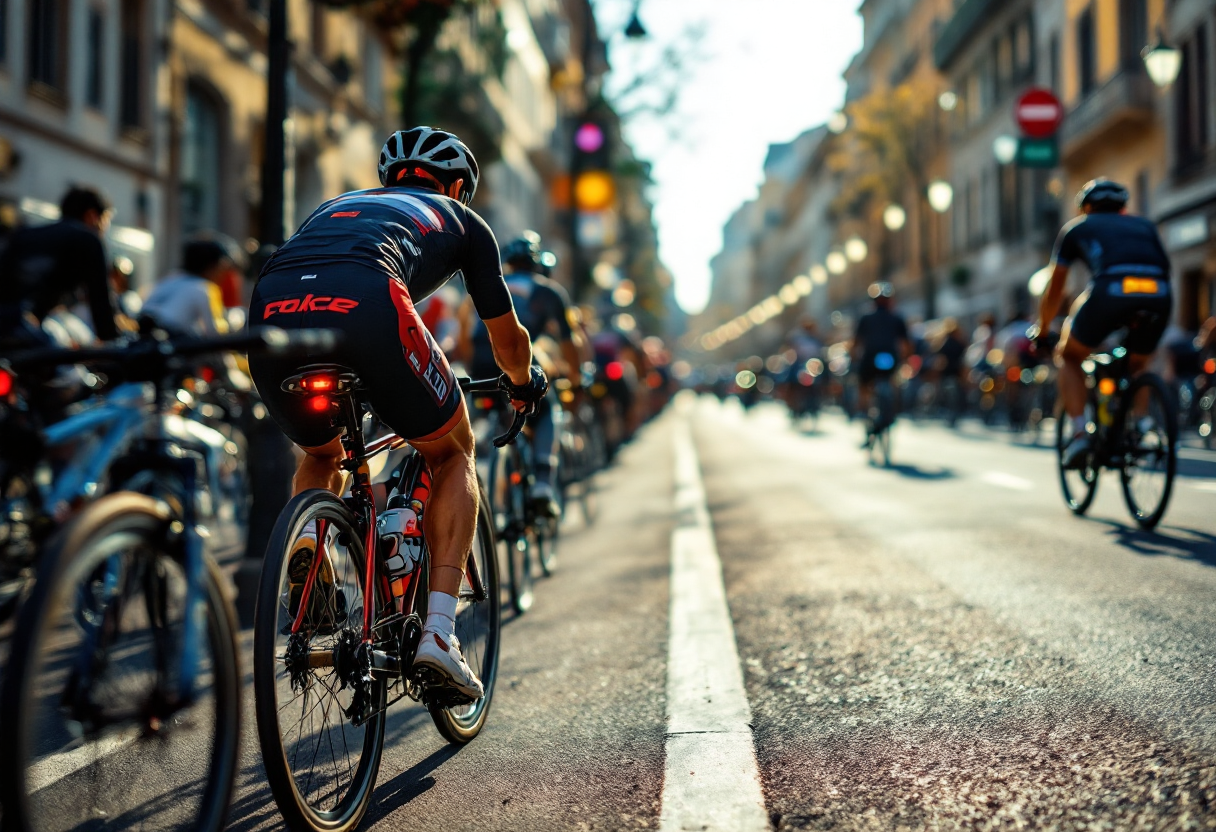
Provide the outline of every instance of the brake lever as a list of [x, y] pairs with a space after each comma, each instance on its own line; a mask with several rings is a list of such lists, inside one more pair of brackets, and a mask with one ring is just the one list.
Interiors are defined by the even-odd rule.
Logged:
[[519, 434], [522, 430], [526, 421], [526, 417], [524, 413], [519, 411], [515, 411], [514, 419], [510, 427], [506, 433], [494, 439], [492, 444], [497, 448], [501, 448], [511, 443]]

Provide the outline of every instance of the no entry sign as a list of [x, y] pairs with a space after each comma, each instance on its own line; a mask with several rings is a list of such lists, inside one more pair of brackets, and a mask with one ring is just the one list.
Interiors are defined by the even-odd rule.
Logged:
[[1063, 108], [1058, 98], [1048, 90], [1040, 88], [1031, 88], [1018, 99], [1015, 108], [1015, 117], [1023, 135], [1032, 138], [1047, 138], [1055, 134], [1063, 118]]

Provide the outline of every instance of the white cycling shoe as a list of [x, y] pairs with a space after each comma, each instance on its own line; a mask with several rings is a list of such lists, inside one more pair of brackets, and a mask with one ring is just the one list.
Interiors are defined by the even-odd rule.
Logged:
[[[474, 701], [481, 699], [484, 695], [484, 687], [463, 657], [458, 639], [454, 636], [446, 637], [431, 629], [424, 629], [420, 641], [413, 664], [415, 674], [420, 669], [431, 671], [440, 676], [441, 680], [428, 681], [429, 685], [439, 681], [443, 686], [450, 687], [469, 697]], [[427, 672], [424, 676], [433, 676]]]

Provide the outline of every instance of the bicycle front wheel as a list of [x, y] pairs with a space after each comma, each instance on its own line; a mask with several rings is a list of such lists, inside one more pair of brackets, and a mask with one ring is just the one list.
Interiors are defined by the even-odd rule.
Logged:
[[1121, 437], [1124, 451], [1122, 485], [1126, 504], [1136, 523], [1145, 529], [1152, 529], [1160, 522], [1168, 505], [1176, 472], [1178, 423], [1164, 382], [1153, 373], [1141, 375], [1132, 383], [1126, 395]]
[[222, 830], [236, 773], [239, 734], [240, 690], [234, 613], [225, 597], [215, 563], [205, 559], [194, 569], [189, 568], [167, 507], [143, 495], [116, 492], [84, 510], [45, 553], [35, 587], [19, 618], [0, 702], [4, 720], [0, 728], [0, 773], [5, 829], [25, 832], [95, 828]]
[[1099, 469], [1092, 455], [1083, 468], [1077, 469], [1065, 468], [1062, 462], [1064, 449], [1072, 438], [1071, 423], [1067, 414], [1062, 411], [1056, 415], [1057, 435], [1056, 439], [1057, 453], [1057, 465], [1062, 492], [1067, 506], [1075, 514], [1083, 516], [1094, 500], [1097, 491]]
[[[363, 596], [364, 554], [358, 522], [344, 503], [328, 491], [310, 490], [296, 496], [280, 514], [265, 556], [255, 616], [254, 683], [258, 735], [269, 786], [289, 828], [336, 832], [353, 829], [367, 812], [380, 764], [383, 742], [386, 683], [360, 663], [364, 604], [375, 603], [377, 612], [389, 603], [377, 581], [377, 597], [369, 601]], [[306, 599], [303, 592], [314, 557], [322, 557]], [[302, 623], [293, 634], [293, 623], [303, 607]]]
[[[484, 726], [493, 694], [498, 663], [501, 616], [500, 589], [493, 520], [486, 496], [482, 488], [474, 540], [469, 557], [471, 562], [459, 590], [455, 633], [460, 643], [464, 657], [483, 685], [484, 696], [473, 704], [445, 709], [437, 704], [427, 704], [438, 731], [451, 743], [464, 744], [475, 738]], [[481, 585], [479, 593], [470, 582], [469, 575], [475, 573]]]
[[527, 526], [526, 489], [527, 479], [519, 450], [512, 444], [496, 450], [490, 464], [489, 499], [498, 544], [505, 556], [511, 605], [516, 615], [522, 615], [531, 608], [534, 598], [533, 553], [536, 547], [536, 536]]

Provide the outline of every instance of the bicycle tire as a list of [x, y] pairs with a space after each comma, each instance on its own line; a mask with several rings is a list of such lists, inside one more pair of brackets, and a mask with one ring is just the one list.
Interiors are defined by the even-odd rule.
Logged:
[[[1152, 373], [1145, 373], [1135, 379], [1124, 396], [1123, 420], [1119, 431], [1126, 450], [1121, 476], [1124, 498], [1129, 511], [1139, 526], [1150, 531], [1160, 522], [1167, 508], [1172, 493], [1177, 464], [1178, 419], [1173, 410], [1167, 386], [1160, 377]], [[1159, 499], [1151, 508], [1143, 505], [1135, 493], [1134, 474], [1129, 468], [1131, 455], [1150, 455], [1165, 463], [1157, 469], [1164, 476]], [[1153, 431], [1154, 441], [1146, 444], [1147, 435], [1137, 436], [1140, 426], [1130, 421], [1136, 418], [1132, 412], [1137, 396], [1146, 389], [1150, 398], [1150, 414], [1143, 417], [1152, 419], [1165, 432]], [[1153, 415], [1151, 399], [1158, 402], [1158, 411]]]
[[[1062, 464], [1063, 449], [1072, 437], [1069, 431], [1070, 420], [1066, 413], [1061, 411], [1056, 414], [1056, 434], [1057, 468], [1063, 496], [1067, 507], [1076, 515], [1083, 516], [1092, 504], [1096, 494], [1099, 470], [1092, 462], [1083, 469], [1066, 469]], [[1074, 484], [1069, 481], [1072, 476], [1079, 478], [1079, 482]]]
[[1208, 391], [1201, 400], [1198, 430], [1205, 449], [1211, 451], [1216, 443], [1216, 436], [1212, 435], [1216, 432], [1216, 392]]
[[461, 606], [457, 609], [456, 633], [466, 659], [482, 683], [485, 696], [471, 705], [447, 709], [429, 702], [428, 709], [439, 733], [452, 744], [463, 745], [475, 738], [484, 727], [494, 692], [499, 655], [501, 627], [501, 599], [493, 519], [483, 487], [481, 489], [475, 538], [469, 557], [476, 558], [486, 597], [481, 603], [474, 600], [467, 579], [463, 580], [460, 595]]
[[[83, 812], [80, 822], [88, 826], [104, 816], [115, 822], [138, 811], [141, 828], [170, 828], [217, 832], [224, 827], [238, 765], [241, 711], [236, 619], [216, 564], [205, 556], [200, 576], [213, 690], [214, 733], [199, 744], [189, 735], [205, 722], [208, 696], [168, 711], [154, 722], [145, 709], [161, 703], [160, 676], [182, 649], [180, 641], [160, 641], [153, 618], [165, 624], [173, 605], [168, 592], [140, 604], [119, 602], [131, 591], [163, 591], [169, 585], [170, 563], [182, 566], [181, 543], [167, 539], [173, 517], [163, 504], [139, 493], [117, 492], [100, 499], [77, 516], [46, 549], [32, 593], [20, 612], [0, 698], [0, 710], [6, 717], [0, 727], [0, 798], [3, 802], [4, 829], [20, 832], [55, 828], [48, 806], [62, 790], [61, 810]], [[104, 699], [133, 716], [117, 723], [135, 723], [120, 731], [97, 730], [96, 757], [79, 767], [81, 746], [69, 742], [63, 755], [34, 761], [34, 726], [42, 727], [35, 692], [62, 685], [63, 642], [76, 628], [85, 634], [88, 616], [105, 619], [94, 631], [98, 638], [120, 639], [121, 649], [100, 648], [106, 659], [100, 662], [97, 642], [85, 643], [77, 657], [97, 679], [74, 694], [84, 701], [82, 711], [101, 724]], [[145, 687], [137, 679], [130, 647], [151, 641], [165, 645], [168, 662], [143, 675], [159, 679], [151, 696], [132, 699], [132, 687]], [[209, 754], [197, 803], [191, 801], [193, 784], [173, 781], [175, 776], [189, 777], [201, 771], [182, 759], [180, 738]], [[53, 696], [52, 709], [67, 723], [64, 699], [78, 678], [72, 670], [62, 694]], [[121, 641], [124, 622], [136, 623], [142, 617], [152, 637], [132, 634], [130, 641]], [[119, 769], [112, 774], [113, 788], [98, 787], [105, 761], [112, 759]], [[97, 569], [123, 569], [113, 584], [97, 580]], [[142, 801], [140, 807], [123, 809], [115, 803], [129, 797]], [[153, 811], [178, 812], [178, 819], [147, 817]], [[136, 556], [124, 561], [119, 547], [128, 544]], [[124, 685], [110, 677], [124, 671], [130, 674]], [[147, 570], [147, 556], [156, 557], [155, 569]], [[110, 801], [103, 807], [89, 800], [102, 797]], [[147, 775], [131, 770], [144, 763]]]
[[[334, 757], [334, 795], [342, 794], [328, 811], [313, 805], [297, 781], [285, 739], [279, 716], [296, 699], [304, 698], [299, 729], [300, 746], [305, 744], [303, 718], [313, 718], [307, 710], [307, 695], [316, 682], [333, 695], [333, 704], [344, 707], [331, 687], [310, 668], [308, 686], [297, 696], [281, 704], [279, 691], [287, 681], [287, 692], [294, 690], [279, 654], [283, 623], [290, 618], [290, 589], [284, 605], [283, 584], [289, 580], [288, 569], [291, 552], [309, 522], [323, 519], [330, 525], [325, 537], [333, 586], [353, 589], [355, 602], [337, 588], [322, 600], [323, 612], [335, 617], [329, 629], [336, 629], [338, 614], [344, 624], [362, 626], [364, 551], [358, 520], [336, 495], [316, 488], [295, 496], [278, 516], [264, 560], [255, 614], [254, 653], [254, 690], [258, 735], [269, 786], [288, 827], [319, 832], [345, 832], [357, 826], [369, 807], [381, 760], [385, 719], [386, 684], [383, 678], [373, 677], [369, 698], [375, 713], [362, 724], [362, 741], [353, 743], [358, 749], [358, 766], [346, 765], [349, 782], [342, 790], [342, 773]], [[347, 723], [338, 717], [336, 726], [348, 757], [352, 743], [347, 743]], [[382, 582], [377, 581], [376, 609], [382, 609], [390, 600], [384, 596]], [[321, 718], [332, 742], [334, 729], [328, 727], [330, 708], [323, 709]], [[347, 598], [341, 613], [334, 611], [337, 597]], [[322, 625], [317, 624], [307, 644], [321, 635]], [[303, 787], [307, 788], [313, 783], [312, 768]], [[308, 794], [330, 794], [326, 789], [314, 789]], [[292, 759], [299, 760], [298, 747]]]
[[512, 444], [499, 449], [491, 458], [489, 487], [496, 539], [506, 562], [510, 603], [515, 615], [524, 615], [534, 603], [534, 578], [532, 566], [532, 553], [535, 537], [528, 527], [526, 517], [526, 481], [519, 449]]

